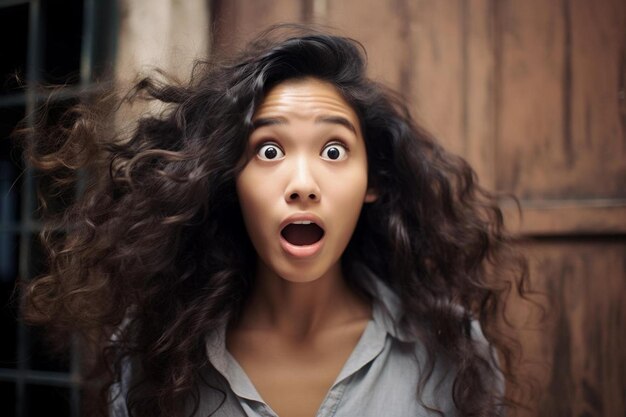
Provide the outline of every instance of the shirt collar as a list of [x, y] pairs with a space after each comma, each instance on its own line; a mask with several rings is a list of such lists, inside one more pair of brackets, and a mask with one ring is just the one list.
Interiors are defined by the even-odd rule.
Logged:
[[402, 342], [416, 342], [418, 339], [417, 335], [413, 334], [406, 330], [401, 328], [399, 324], [402, 318], [403, 310], [401, 301], [397, 294], [390, 288], [377, 276], [367, 268], [363, 267], [360, 272], [361, 276], [360, 278], [365, 290], [373, 298], [373, 320], [381, 325], [387, 334]]
[[263, 402], [259, 394], [249, 378], [239, 364], [226, 349], [226, 332], [227, 324], [225, 320], [220, 326], [207, 337], [206, 342], [206, 350], [208, 358], [212, 365], [221, 375], [225, 377], [234, 393], [239, 397], [254, 401]]
[[[372, 312], [372, 319], [366, 328], [361, 341], [356, 345], [355, 350], [342, 370], [335, 383], [341, 381], [378, 355], [383, 348], [387, 335], [402, 342], [413, 342], [418, 339], [398, 327], [402, 314], [402, 307], [399, 297], [378, 277], [370, 271], [363, 268], [360, 279], [365, 290], [371, 297], [373, 301]], [[225, 377], [234, 393], [239, 397], [254, 401], [263, 402], [262, 398], [243, 369], [231, 354], [226, 350], [226, 330], [227, 324], [224, 320], [221, 325], [208, 335], [206, 341], [206, 350], [209, 361], [220, 374]]]

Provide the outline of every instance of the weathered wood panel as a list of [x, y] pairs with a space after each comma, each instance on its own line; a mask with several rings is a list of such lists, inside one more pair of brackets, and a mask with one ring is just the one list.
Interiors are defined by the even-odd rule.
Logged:
[[465, 147], [462, 141], [464, 137], [463, 127], [466, 114], [464, 105], [465, 79], [467, 74], [465, 66], [466, 40], [464, 29], [464, 9], [461, 2], [429, 0], [410, 2], [411, 29], [410, 34], [414, 57], [411, 67], [411, 83], [409, 87], [414, 108], [419, 120], [451, 151], [462, 155]]
[[305, 20], [307, 12], [307, 0], [296, 1], [290, 0], [265, 0], [261, 1], [249, 0], [240, 0], [236, 1], [226, 0], [216, 0], [211, 2], [211, 12], [213, 24], [214, 49], [219, 50], [230, 50], [241, 47], [249, 40], [263, 30], [274, 24], [281, 23], [297, 23]]
[[410, 83], [410, 76], [408, 69], [412, 62], [412, 50], [409, 46], [409, 32], [410, 18], [407, 1], [384, 0], [376, 2], [370, 2], [366, 5], [360, 0], [329, 0], [325, 16], [319, 16], [318, 19], [337, 29], [338, 33], [354, 38], [363, 44], [367, 51], [369, 75], [374, 79], [394, 89], [407, 92], [406, 88]]
[[[526, 248], [529, 255], [533, 283], [553, 302], [549, 322], [552, 326], [544, 326], [539, 329], [529, 326], [527, 330], [520, 332], [527, 356], [526, 370], [540, 381], [540, 397], [537, 404], [538, 410], [530, 415], [547, 416], [614, 417], [626, 415], [626, 356], [623, 351], [626, 344], [626, 307], [622, 301], [626, 290], [626, 242], [622, 239], [601, 239], [591, 238], [577, 241], [550, 239], [531, 242]], [[517, 310], [517, 320], [524, 316], [523, 310]]]
[[626, 193], [626, 134], [623, 111], [624, 79], [626, 52], [626, 3], [622, 0], [546, 2], [542, 0], [496, 2], [499, 44], [498, 53], [498, 147], [497, 184], [500, 189], [514, 192], [523, 198], [532, 199], [623, 197]]
[[462, 2], [463, 6], [462, 18], [464, 45], [462, 51], [464, 72], [462, 80], [462, 93], [461, 98], [463, 102], [461, 124], [462, 155], [466, 158], [477, 172], [480, 183], [490, 189], [495, 189], [495, 168], [497, 156], [496, 149], [496, 125], [495, 121], [496, 103], [495, 64], [495, 13], [492, 1], [486, 0], [468, 2]]

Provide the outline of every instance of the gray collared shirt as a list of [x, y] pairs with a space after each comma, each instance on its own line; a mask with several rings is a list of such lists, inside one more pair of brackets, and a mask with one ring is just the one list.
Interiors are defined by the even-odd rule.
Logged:
[[[438, 360], [431, 376], [418, 399], [417, 386], [426, 355], [417, 337], [404, 334], [396, 327], [400, 313], [400, 305], [398, 297], [378, 279], [371, 279], [369, 291], [374, 299], [372, 316], [356, 346], [318, 409], [316, 417], [375, 417], [432, 416], [427, 408], [434, 408], [443, 412], [446, 417], [456, 415], [451, 392], [455, 373], [442, 360]], [[249, 377], [231, 354], [225, 348], [225, 326], [207, 338], [206, 346], [209, 359], [215, 369], [206, 375], [207, 382], [224, 393], [220, 398], [223, 402], [221, 408], [216, 408], [215, 392], [211, 395], [212, 388], [206, 387], [200, 391], [201, 403], [195, 417], [220, 416], [277, 417], [277, 415], [258, 393]], [[472, 327], [473, 336], [487, 355], [489, 347], [476, 321]], [[497, 389], [501, 389], [501, 381], [496, 381]]]
[[[426, 358], [425, 352], [417, 337], [403, 334], [396, 326], [400, 313], [398, 297], [378, 279], [371, 279], [369, 291], [374, 298], [372, 316], [356, 346], [320, 406], [316, 417], [379, 417], [432, 416], [429, 408], [439, 409], [447, 417], [456, 415], [451, 393], [454, 374], [453, 369], [442, 360], [437, 360], [431, 376], [418, 397], [417, 388]], [[225, 339], [226, 329], [225, 325], [207, 337], [206, 343], [207, 355], [214, 369], [207, 369], [203, 372], [198, 394], [199, 403], [193, 417], [277, 417], [277, 415], [259, 394], [250, 379], [236, 360], [226, 349]], [[472, 327], [473, 338], [488, 357], [489, 347], [476, 321]], [[114, 400], [111, 409], [113, 417], [123, 417], [127, 416], [125, 404]], [[494, 389], [503, 390], [502, 379], [494, 382]]]

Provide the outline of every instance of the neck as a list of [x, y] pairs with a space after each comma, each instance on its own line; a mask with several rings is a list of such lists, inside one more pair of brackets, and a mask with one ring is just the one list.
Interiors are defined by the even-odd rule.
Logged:
[[370, 317], [370, 304], [353, 292], [346, 284], [339, 263], [330, 269], [326, 274], [310, 282], [292, 282], [278, 276], [261, 263], [258, 264], [255, 285], [250, 301], [244, 311], [240, 325], [244, 327], [271, 330], [293, 337], [302, 338], [326, 329], [346, 323], [357, 318]]

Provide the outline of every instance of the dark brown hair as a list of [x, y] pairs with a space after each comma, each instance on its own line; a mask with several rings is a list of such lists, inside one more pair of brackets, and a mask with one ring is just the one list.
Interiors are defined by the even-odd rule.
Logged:
[[235, 316], [248, 296], [256, 256], [243, 225], [234, 188], [255, 110], [270, 87], [288, 79], [310, 76], [332, 83], [359, 115], [367, 150], [370, 184], [379, 192], [377, 202], [366, 205], [341, 263], [352, 286], [359, 288], [358, 271], [364, 268], [379, 276], [399, 296], [403, 313], [401, 326], [418, 333], [428, 353], [428, 363], [417, 391], [417, 397], [439, 357], [445, 356], [456, 373], [452, 396], [461, 416], [491, 416], [511, 401], [492, 389], [499, 372], [470, 335], [471, 321], [477, 320], [500, 359], [500, 369], [508, 381], [515, 383], [515, 342], [501, 331], [504, 307], [511, 292], [525, 295], [528, 281], [524, 259], [512, 251], [495, 198], [477, 185], [475, 174], [464, 160], [448, 153], [414, 122], [402, 99], [365, 75], [364, 49], [353, 40], [301, 28], [283, 27], [266, 32], [233, 59], [220, 58], [196, 64], [191, 82], [183, 85], [161, 77], [144, 79], [136, 85], [133, 99], [153, 100], [164, 104], [161, 114], [142, 116], [129, 139], [103, 126], [104, 117], [93, 109], [107, 108], [101, 101], [96, 107], [75, 106], [67, 124], [27, 145], [29, 161], [64, 190], [80, 179], [83, 194], [58, 216], [50, 212], [41, 235], [49, 256], [49, 271], [28, 285], [23, 296], [27, 320], [48, 326], [59, 335], [80, 331], [95, 351], [94, 376], [107, 387], [120, 377], [122, 361], [131, 358], [141, 371], [127, 395], [127, 405], [133, 416], [183, 415], [184, 406], [201, 382], [198, 371], [209, 364], [204, 351], [204, 337], [224, 321]]

